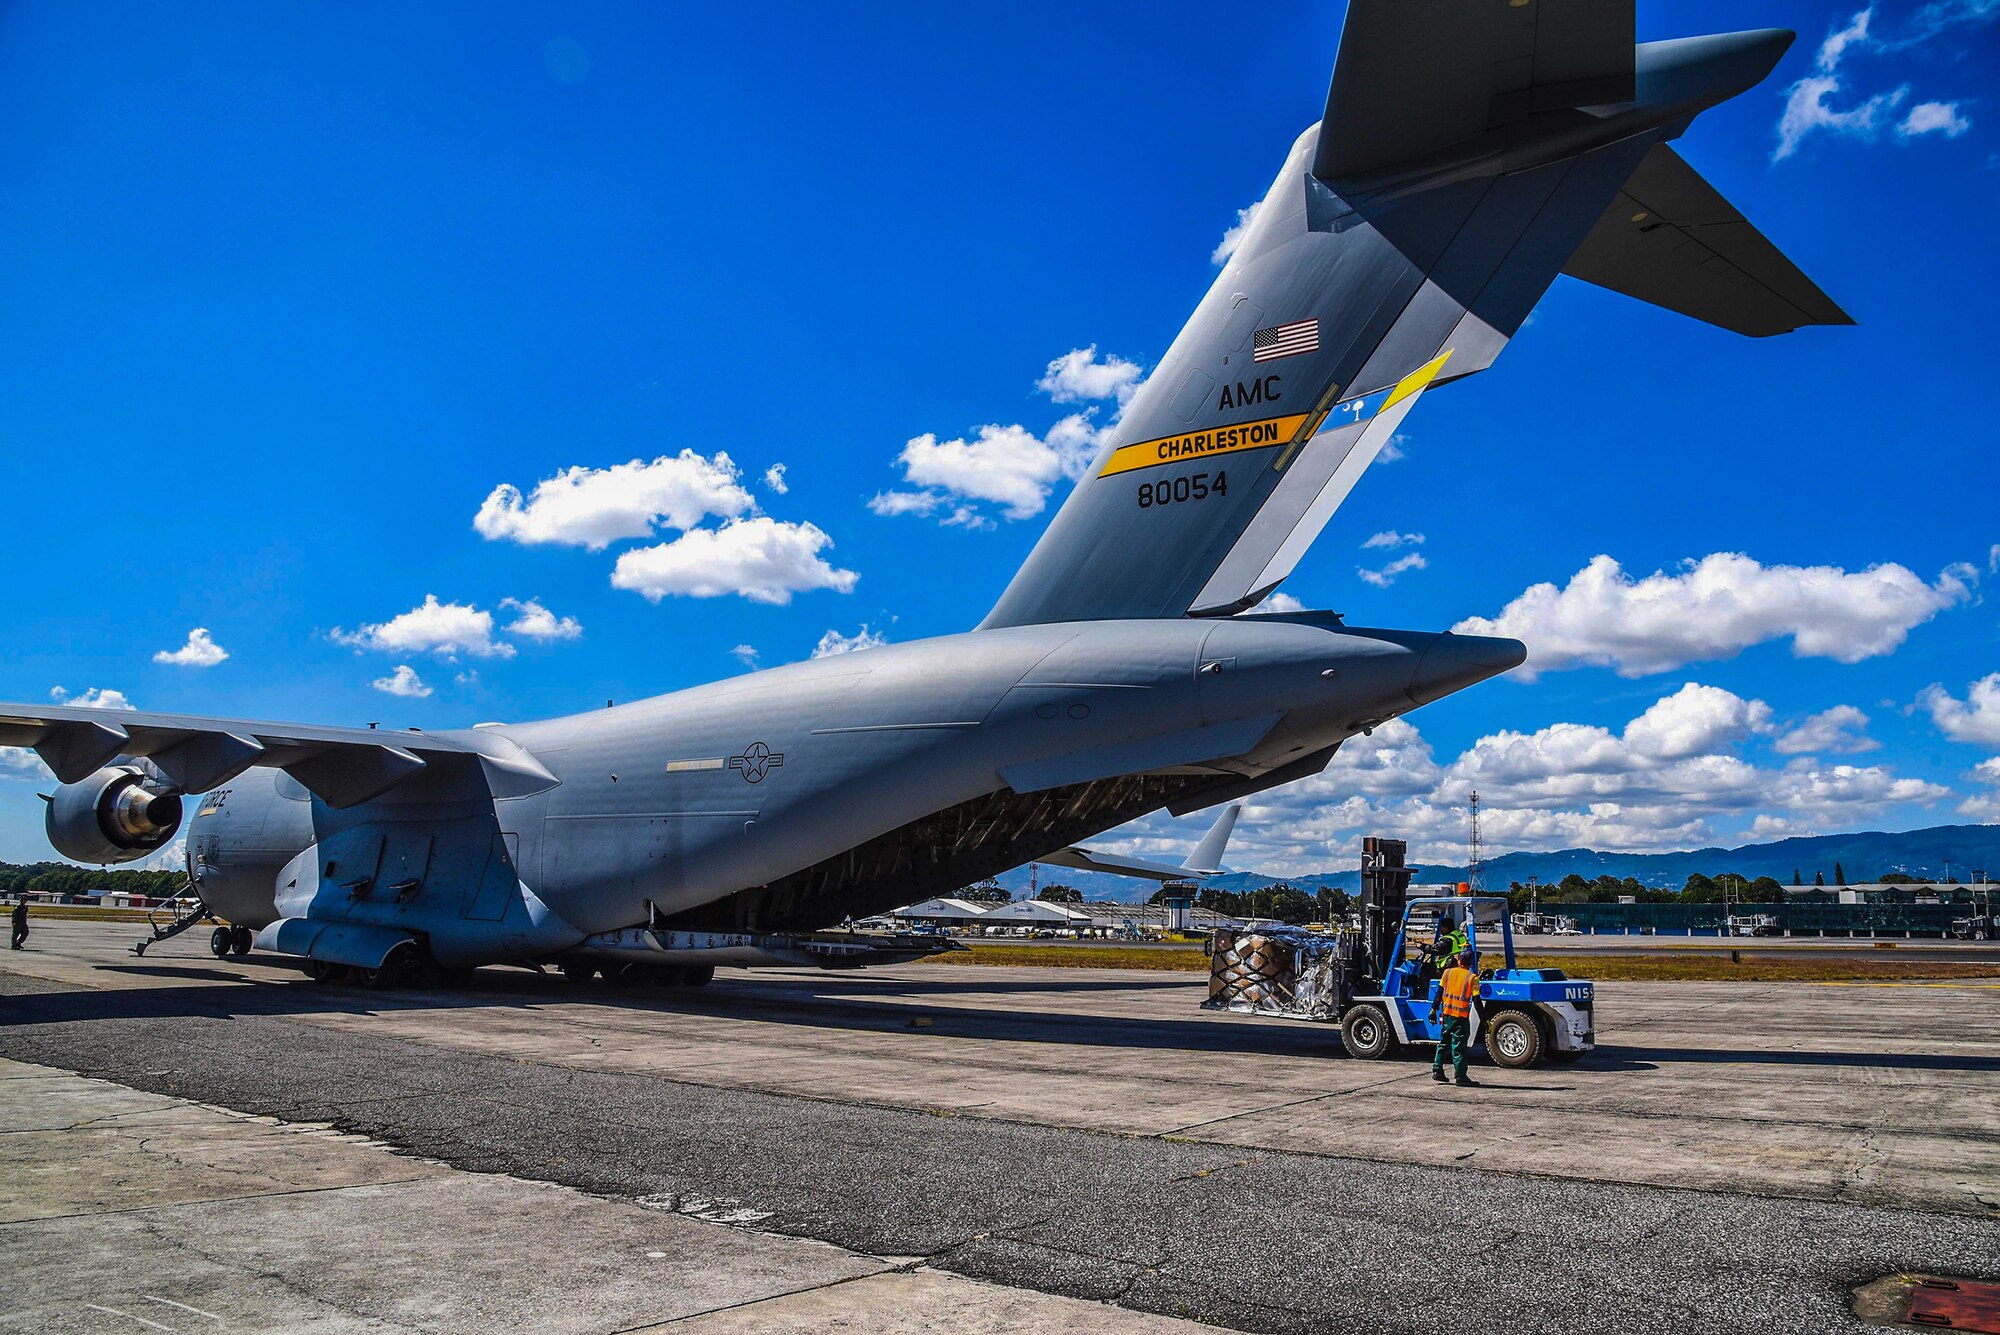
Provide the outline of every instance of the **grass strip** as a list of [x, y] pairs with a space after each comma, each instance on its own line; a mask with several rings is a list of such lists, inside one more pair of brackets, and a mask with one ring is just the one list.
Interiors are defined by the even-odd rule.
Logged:
[[[1741, 981], [1745, 982], [1882, 981], [2000, 979], [2000, 962], [1978, 961], [1901, 960], [1891, 957], [1833, 955], [1802, 959], [1747, 958], [1736, 964], [1720, 953], [1661, 957], [1613, 955], [1567, 956], [1529, 953], [1516, 955], [1520, 967], [1563, 969], [1573, 977], [1602, 981]], [[942, 964], [1123, 969], [1207, 973], [1210, 961], [1197, 950], [1154, 946], [1064, 947], [981, 943], [925, 961]]]

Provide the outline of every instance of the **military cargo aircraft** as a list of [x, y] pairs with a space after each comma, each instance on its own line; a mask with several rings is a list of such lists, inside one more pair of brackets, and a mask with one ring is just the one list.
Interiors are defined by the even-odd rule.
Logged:
[[785, 666], [588, 714], [424, 734], [42, 706], [0, 706], [0, 743], [34, 747], [62, 783], [46, 809], [49, 840], [69, 858], [100, 864], [148, 857], [188, 824], [188, 869], [203, 905], [327, 978], [351, 971], [378, 983], [494, 962], [670, 966], [700, 981], [718, 964], [853, 964], [915, 956], [940, 944], [823, 931], [1044, 857], [1148, 812], [1189, 813], [1321, 772], [1346, 739], [1523, 662], [1519, 641], [1346, 625], [1334, 613], [1249, 611], [1280, 585], [1424, 392], [1488, 368], [1561, 272], [1753, 337], [1850, 320], [1669, 146], [1699, 113], [1763, 81], [1793, 38], [1770, 30], [1634, 44], [1633, 0], [1352, 0], [1323, 117], [1297, 137], [1239, 245], [996, 605], [973, 631]]

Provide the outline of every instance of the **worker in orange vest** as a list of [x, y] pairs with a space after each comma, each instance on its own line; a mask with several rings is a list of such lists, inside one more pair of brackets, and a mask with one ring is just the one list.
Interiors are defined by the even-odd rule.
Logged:
[[1444, 1065], [1449, 1051], [1457, 1085], [1470, 1087], [1478, 1084], [1467, 1076], [1467, 1052], [1472, 1004], [1479, 992], [1479, 981], [1474, 968], [1476, 957], [1474, 951], [1469, 948], [1460, 952], [1455, 963], [1443, 973], [1431, 1013], [1432, 1022], [1442, 1021], [1433, 1061], [1433, 1080], [1445, 1083]]

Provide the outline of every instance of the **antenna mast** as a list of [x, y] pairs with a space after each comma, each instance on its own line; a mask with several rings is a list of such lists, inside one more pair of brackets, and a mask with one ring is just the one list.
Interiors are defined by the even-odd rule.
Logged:
[[1474, 893], [1484, 893], [1484, 879], [1483, 854], [1480, 826], [1480, 797], [1475, 789], [1470, 795], [1468, 874], [1467, 879]]

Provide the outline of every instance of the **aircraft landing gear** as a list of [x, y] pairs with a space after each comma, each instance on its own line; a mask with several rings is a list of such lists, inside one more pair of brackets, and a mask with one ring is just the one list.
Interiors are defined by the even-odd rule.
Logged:
[[232, 928], [232, 949], [234, 954], [240, 957], [249, 955], [253, 947], [254, 941], [254, 933], [246, 926], [239, 926]]
[[211, 931], [210, 948], [213, 955], [219, 959], [228, 957], [235, 948], [235, 929], [225, 926], [218, 926]]
[[588, 961], [564, 961], [558, 967], [569, 984], [580, 986], [590, 983], [598, 972], [596, 965]]

